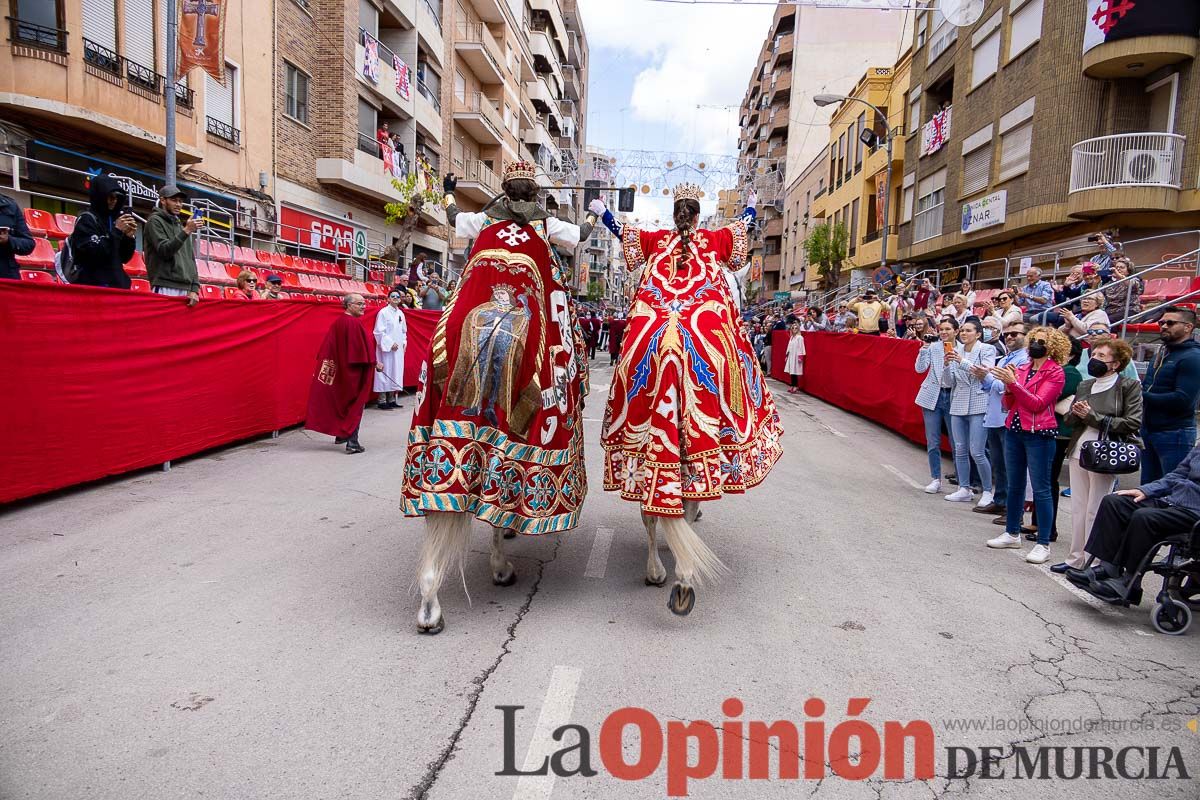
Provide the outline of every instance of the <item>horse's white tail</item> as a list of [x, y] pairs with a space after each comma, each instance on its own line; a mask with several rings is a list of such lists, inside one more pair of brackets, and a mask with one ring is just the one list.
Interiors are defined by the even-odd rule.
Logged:
[[698, 585], [707, 580], [715, 580], [729, 570], [718, 557], [700, 538], [683, 517], [658, 517], [658, 528], [675, 558], [677, 576], [690, 583]]
[[[442, 584], [447, 573], [453, 568], [464, 574], [465, 558], [468, 551], [471, 516], [465, 513], [451, 512], [427, 512], [426, 517], [426, 533], [420, 557], [421, 571], [419, 577], [420, 583], [431, 582], [434, 590]], [[464, 592], [466, 587], [464, 575]]]

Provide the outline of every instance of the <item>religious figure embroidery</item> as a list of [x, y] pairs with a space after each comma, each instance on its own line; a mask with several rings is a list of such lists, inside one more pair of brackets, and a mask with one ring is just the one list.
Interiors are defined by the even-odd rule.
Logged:
[[511, 286], [501, 284], [492, 288], [491, 300], [472, 310], [466, 317], [460, 339], [458, 355], [447, 391], [447, 399], [452, 404], [464, 407], [463, 416], [481, 416], [492, 425], [498, 425], [496, 410], [498, 406], [510, 420], [510, 427], [515, 427], [512, 417], [514, 396], [513, 385], [516, 369], [521, 364], [530, 317], [528, 299], [524, 294], [518, 295]]

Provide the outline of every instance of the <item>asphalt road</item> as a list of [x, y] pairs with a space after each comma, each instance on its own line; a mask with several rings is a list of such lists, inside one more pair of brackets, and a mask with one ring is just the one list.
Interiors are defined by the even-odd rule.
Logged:
[[[489, 582], [486, 528], [478, 522], [466, 576], [471, 602], [453, 579], [440, 595], [448, 627], [436, 638], [416, 634], [413, 577], [423, 524], [399, 516], [397, 497], [410, 409], [367, 413], [361, 438], [368, 452], [349, 458], [325, 436], [298, 431], [177, 463], [169, 473], [146, 472], [6, 510], [0, 518], [0, 798], [90, 799], [265, 798], [656, 798], [680, 788], [686, 761], [715, 775], [685, 783], [696, 798], [1199, 798], [1200, 736], [1186, 726], [1200, 715], [1200, 623], [1185, 637], [1159, 636], [1149, 625], [1150, 592], [1141, 609], [1117, 610], [1087, 602], [1015, 551], [988, 551], [982, 543], [999, 530], [982, 516], [923, 493], [925, 453], [887, 431], [774, 384], [786, 432], [784, 457], [765, 484], [745, 496], [706, 504], [698, 529], [732, 571], [721, 583], [700, 589], [692, 616], [677, 619], [666, 610], [667, 589], [644, 586], [645, 538], [635, 507], [600, 491], [599, 399], [587, 410], [591, 493], [576, 532], [508, 543], [520, 580], [507, 589]], [[903, 780], [884, 781], [882, 765], [864, 780], [803, 778], [806, 767], [826, 773], [852, 698], [871, 699], [855, 716], [886, 735], [885, 721], [930, 723], [936, 777], [915, 780], [911, 742]], [[1059, 779], [1050, 750], [1048, 780], [1017, 779], [1014, 745], [1063, 748], [1069, 772], [1076, 756], [1127, 748], [1126, 773], [1146, 768], [1152, 746], [1165, 780]], [[1001, 747], [1003, 778], [947, 778], [948, 748]], [[751, 721], [790, 721], [802, 732], [800, 780], [780, 779], [779, 760], [797, 764], [797, 749], [753, 733]], [[509, 771], [534, 768], [560, 748], [562, 772], [579, 772], [582, 748], [595, 775], [505, 776], [505, 713], [510, 706]], [[623, 707], [644, 724], [645, 740], [602, 736], [605, 719]], [[750, 751], [767, 754], [770, 779], [749, 779]], [[642, 758], [647, 777], [625, 781], [612, 775]], [[720, 736], [684, 722], [742, 722]], [[602, 394], [611, 374], [603, 368], [592, 380]], [[726, 698], [739, 698], [744, 711], [722, 711]], [[824, 714], [805, 701], [823, 699]]]

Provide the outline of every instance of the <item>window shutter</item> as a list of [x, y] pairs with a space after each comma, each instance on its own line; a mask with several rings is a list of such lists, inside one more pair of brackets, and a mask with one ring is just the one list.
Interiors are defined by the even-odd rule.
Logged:
[[972, 60], [972, 87], [977, 86], [996, 73], [998, 65], [1000, 46], [1000, 34], [998, 30], [988, 37], [973, 49]]
[[990, 143], [964, 156], [963, 165], [962, 195], [967, 196], [987, 188], [989, 181], [993, 149]]
[[83, 0], [83, 37], [116, 53], [117, 48], [116, 25], [116, 9], [114, 0]]
[[236, 127], [234, 123], [233, 105], [235, 80], [235, 71], [233, 67], [226, 65], [224, 87], [205, 72], [205, 111], [206, 115], [231, 127]]
[[1020, 53], [1040, 38], [1041, 25], [1043, 14], [1043, 0], [1029, 0], [1026, 4], [1011, 15], [1011, 25], [1009, 58]]
[[378, 38], [379, 32], [378, 22], [379, 18], [379, 10], [368, 0], [360, 0], [360, 14], [359, 27], [364, 30], [374, 38]]
[[911, 221], [913, 213], [914, 199], [915, 192], [913, 186], [904, 187], [903, 193], [901, 215], [900, 223], [905, 223]]
[[1025, 172], [1028, 168], [1030, 155], [1033, 125], [1031, 121], [1014, 128], [1002, 135], [1001, 142], [1001, 154], [998, 181], [1003, 181]]
[[155, 56], [154, 0], [124, 0], [124, 27], [123, 56], [146, 68], [157, 71]]

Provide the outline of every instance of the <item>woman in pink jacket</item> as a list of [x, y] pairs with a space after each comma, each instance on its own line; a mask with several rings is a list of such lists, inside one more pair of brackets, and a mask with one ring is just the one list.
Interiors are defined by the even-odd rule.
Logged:
[[1058, 429], [1054, 409], [1066, 380], [1062, 365], [1069, 360], [1071, 350], [1070, 341], [1064, 333], [1049, 327], [1037, 327], [1028, 333], [1027, 343], [1030, 360], [1021, 367], [992, 367], [991, 374], [1005, 385], [1004, 405], [1008, 410], [1005, 444], [1005, 462], [1008, 478], [1008, 495], [1006, 532], [988, 541], [990, 548], [1019, 548], [1027, 472], [1031, 482], [1039, 529], [1037, 543], [1026, 556], [1027, 563], [1042, 564], [1049, 559], [1049, 546], [1054, 518], [1051, 472]]

